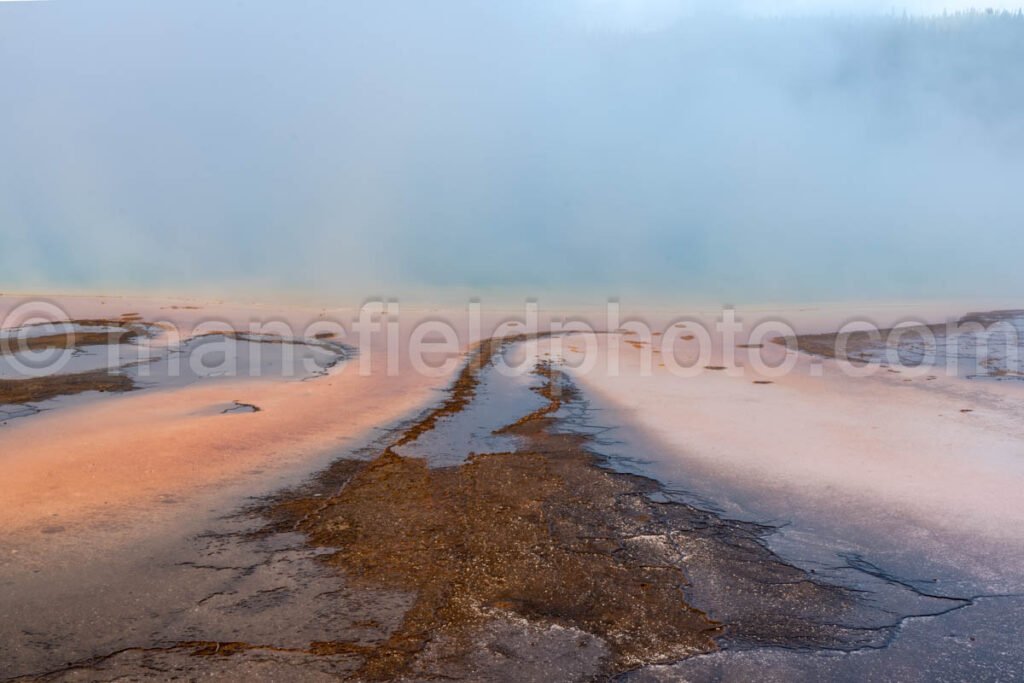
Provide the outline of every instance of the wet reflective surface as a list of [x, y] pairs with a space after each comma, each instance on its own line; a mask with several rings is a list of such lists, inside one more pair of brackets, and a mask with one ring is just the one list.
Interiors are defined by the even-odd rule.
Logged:
[[985, 379], [999, 381], [1024, 379], [1024, 310], [1004, 310], [980, 313], [970, 313], [947, 324], [926, 325], [914, 324], [879, 331], [876, 335], [852, 330], [844, 339], [835, 334], [803, 335], [796, 342], [801, 350], [829, 357], [840, 356], [859, 363], [873, 363], [883, 365], [900, 365], [910, 368], [930, 368], [968, 379]]
[[[252, 679], [454, 680], [748, 680], [1012, 680], [1022, 669], [1024, 657], [1014, 643], [1023, 622], [1021, 597], [994, 593], [994, 584], [918, 562], [912, 537], [898, 556], [879, 538], [843, 534], [852, 530], [823, 510], [821, 526], [784, 516], [786, 508], [694, 473], [666, 468], [656, 445], [625, 423], [621, 415], [576, 387], [544, 345], [524, 359], [532, 373], [504, 374], [491, 361], [514, 344], [494, 343], [484, 346], [441, 402], [357, 451], [350, 451], [304, 485], [275, 494], [197, 535], [103, 567], [124, 581], [68, 573], [64, 582], [8, 574], [4, 587], [20, 589], [0, 633], [9, 675], [28, 675], [37, 680], [160, 680], [172, 676]], [[259, 406], [236, 403], [224, 412], [255, 411]]]
[[[4, 330], [0, 342], [0, 423], [94, 398], [97, 391], [114, 392], [129, 390], [183, 387], [198, 381], [223, 380], [304, 380], [324, 375], [352, 355], [353, 349], [329, 339], [291, 339], [270, 335], [252, 334], [230, 331], [208, 333], [182, 340], [170, 337], [164, 328], [135, 320], [101, 325], [93, 321], [50, 324]], [[111, 382], [112, 377], [123, 378], [121, 382]]]

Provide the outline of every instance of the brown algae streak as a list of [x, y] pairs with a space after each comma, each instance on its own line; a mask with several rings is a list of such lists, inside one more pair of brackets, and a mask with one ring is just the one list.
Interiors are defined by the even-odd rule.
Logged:
[[89, 372], [63, 375], [55, 375], [12, 380], [0, 380], [0, 405], [22, 405], [41, 402], [60, 397], [73, 395], [92, 391], [117, 393], [135, 390], [135, 383], [130, 377], [103, 369]]
[[[717, 649], [716, 639], [728, 630], [741, 639], [815, 646], [833, 641], [842, 634], [821, 627], [820, 618], [839, 619], [853, 602], [844, 589], [811, 580], [806, 573], [777, 559], [748, 528], [682, 504], [652, 501], [660, 486], [651, 479], [611, 471], [587, 448], [588, 436], [555, 430], [558, 409], [579, 399], [572, 384], [552, 363], [540, 362], [535, 371], [546, 381], [536, 390], [549, 404], [501, 430], [522, 438], [514, 452], [473, 456], [460, 466], [431, 469], [424, 459], [399, 456], [393, 447], [413, 441], [445, 417], [461, 411], [473, 400], [480, 382], [480, 371], [510, 344], [528, 339], [521, 336], [481, 341], [454, 383], [448, 399], [406, 428], [371, 461], [338, 460], [311, 489], [272, 504], [274, 528], [303, 531], [313, 545], [336, 550], [326, 560], [353, 581], [410, 592], [417, 597], [400, 626], [388, 639], [364, 654], [361, 678], [380, 679], [423, 673], [422, 659], [428, 644], [447, 643], [449, 662], [466, 657], [481, 630], [501, 619], [520, 618], [534, 624], [576, 629], [601, 639], [607, 652], [601, 665], [607, 675], [652, 663], [669, 662]], [[731, 624], [722, 624], [687, 602], [687, 566], [691, 557], [732, 591], [749, 608], [730, 611]]]

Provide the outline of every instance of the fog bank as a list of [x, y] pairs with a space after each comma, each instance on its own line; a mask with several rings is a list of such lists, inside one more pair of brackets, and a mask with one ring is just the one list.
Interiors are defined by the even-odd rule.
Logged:
[[553, 292], [732, 301], [963, 297], [1024, 294], [1024, 270], [1018, 264], [1024, 215], [1024, 19], [1014, 14], [939, 16], [866, 15], [806, 16], [701, 11], [701, 5], [631, 15], [615, 3], [357, 3], [58, 2], [1, 4], [0, 14], [0, 291], [36, 289], [288, 290], [341, 298], [445, 290], [550, 297]]

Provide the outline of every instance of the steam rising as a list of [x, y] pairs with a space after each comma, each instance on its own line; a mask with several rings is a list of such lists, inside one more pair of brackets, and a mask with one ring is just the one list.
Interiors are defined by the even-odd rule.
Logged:
[[367, 3], [67, 2], [5, 4], [0, 17], [0, 288], [240, 289], [309, 291], [340, 298], [450, 289], [546, 296], [557, 290], [602, 297], [629, 293], [750, 302], [878, 297], [940, 297], [1024, 294], [1024, 200], [1024, 20], [1016, 12], [943, 16], [861, 15], [809, 16], [748, 11], [706, 12], [697, 4], [645, 2], [624, 13], [624, 3]]

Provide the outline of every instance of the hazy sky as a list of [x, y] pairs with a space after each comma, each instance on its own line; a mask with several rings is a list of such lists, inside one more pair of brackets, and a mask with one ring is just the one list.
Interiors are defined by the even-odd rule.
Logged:
[[[243, 287], [315, 291], [340, 299], [451, 289], [546, 297], [555, 292], [582, 292], [596, 300], [628, 293], [741, 302], [883, 297], [905, 298], [1024, 294], [1024, 271], [1019, 264], [1024, 224], [1024, 20], [994, 17], [905, 20], [882, 2], [873, 13], [830, 2], [833, 18], [764, 18], [764, 8], [782, 6], [800, 15], [810, 3], [683, 4], [656, 0], [572, 0], [565, 2], [268, 2], [51, 1], [0, 6], [0, 290], [91, 288], [237, 291]], [[912, 9], [957, 9], [959, 3], [916, 2]]]
[[885, 14], [940, 15], [944, 12], [952, 13], [971, 10], [975, 8], [1014, 11], [1024, 6], [1021, 0], [995, 0], [980, 3], [969, 0], [905, 0], [901, 2], [890, 0], [583, 0], [576, 0], [575, 10], [593, 22], [609, 27], [643, 27], [660, 29], [682, 18], [699, 14], [716, 13], [737, 14], [748, 16], [806, 15], [839, 14], [852, 15]]

